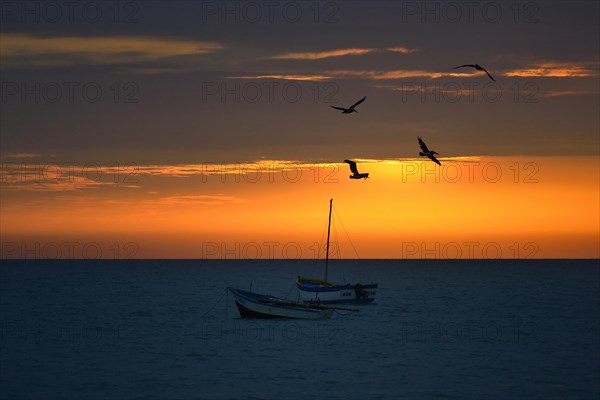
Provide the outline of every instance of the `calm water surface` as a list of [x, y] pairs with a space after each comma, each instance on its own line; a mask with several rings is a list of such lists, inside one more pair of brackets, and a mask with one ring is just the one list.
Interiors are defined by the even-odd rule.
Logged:
[[598, 260], [584, 261], [333, 261], [329, 277], [340, 282], [379, 282], [376, 303], [350, 315], [336, 314], [328, 321], [277, 320], [269, 321], [240, 319], [227, 285], [293, 299], [297, 296], [293, 279], [298, 275], [322, 275], [322, 262], [307, 261], [207, 261], [153, 260], [145, 261], [3, 261], [0, 270], [0, 398], [6, 399], [455, 399], [600, 399], [600, 269]]

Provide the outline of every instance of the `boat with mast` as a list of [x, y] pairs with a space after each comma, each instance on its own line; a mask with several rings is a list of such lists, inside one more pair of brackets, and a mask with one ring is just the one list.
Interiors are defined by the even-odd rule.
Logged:
[[235, 296], [235, 303], [242, 318], [258, 318], [267, 319], [284, 318], [307, 319], [329, 319], [334, 311], [357, 312], [360, 310], [312, 303], [304, 303], [283, 299], [270, 295], [256, 293], [236, 288], [229, 287], [228, 290]]
[[365, 304], [373, 302], [376, 294], [378, 283], [362, 284], [347, 284], [339, 285], [329, 281], [328, 276], [329, 258], [332, 206], [333, 199], [330, 199], [329, 206], [329, 210], [325, 264], [325, 274], [324, 279], [297, 277], [296, 284], [299, 291], [300, 298], [303, 302], [320, 304], [343, 303]]

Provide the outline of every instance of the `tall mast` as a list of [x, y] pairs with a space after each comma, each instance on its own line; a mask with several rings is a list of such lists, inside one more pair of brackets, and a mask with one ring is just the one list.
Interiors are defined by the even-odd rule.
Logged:
[[332, 207], [332, 199], [330, 199], [330, 203], [329, 214], [328, 222], [327, 241], [326, 253], [325, 272], [325, 281], [327, 281], [328, 275], [328, 266], [329, 254], [330, 234], [331, 219]]

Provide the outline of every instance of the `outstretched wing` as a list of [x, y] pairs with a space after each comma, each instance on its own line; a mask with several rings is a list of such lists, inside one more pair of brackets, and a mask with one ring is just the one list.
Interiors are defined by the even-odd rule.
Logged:
[[455, 69], [465, 67], [471, 67], [475, 68], [475, 65], [469, 64], [464, 64], [466, 65], [462, 65], [454, 67], [452, 68]]
[[351, 106], [350, 109], [351, 109], [357, 106], [363, 102], [365, 101], [366, 97], [366, 96], [364, 97], [360, 100]]
[[343, 111], [346, 111], [346, 109], [341, 107], [331, 106], [332, 108]]
[[418, 136], [418, 141], [421, 149], [422, 149], [423, 152], [429, 152], [429, 151], [426, 145], [420, 136], [419, 138]]
[[437, 158], [432, 154], [433, 155], [428, 156], [429, 158], [437, 164], [441, 166], [441, 164]]
[[358, 175], [359, 173], [357, 169], [356, 162], [355, 162], [351, 160], [344, 160], [344, 162], [349, 164], [351, 171], [353, 174]]
[[481, 67], [481, 68], [488, 76], [491, 80], [495, 82], [495, 80], [489, 73], [485, 68]]

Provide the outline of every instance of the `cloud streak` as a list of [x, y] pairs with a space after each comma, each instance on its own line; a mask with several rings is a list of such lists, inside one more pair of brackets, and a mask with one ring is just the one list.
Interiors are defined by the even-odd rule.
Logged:
[[376, 49], [365, 49], [354, 48], [350, 49], [341, 49], [328, 51], [314, 52], [295, 52], [287, 53], [280, 55], [269, 57], [269, 59], [276, 59], [287, 60], [291, 59], [300, 60], [317, 60], [334, 57], [339, 57], [353, 55], [353, 56], [366, 54], [374, 51]]
[[[431, 71], [419, 69], [398, 69], [394, 70], [328, 70], [307, 74], [297, 71], [286, 73], [268, 73], [268, 72], [244, 75], [231, 76], [227, 79], [270, 79], [312, 81], [320, 81], [336, 79], [365, 79], [377, 81], [386, 80], [397, 80], [417, 78], [436, 79], [445, 77], [460, 78], [472, 78], [476, 73], [450, 71]], [[598, 68], [582, 65], [578, 66], [556, 63], [543, 63], [527, 68], [497, 72], [497, 76], [516, 77], [557, 77], [562, 78], [598, 76]], [[385, 49], [389, 51], [410, 52], [417, 51], [403, 48]], [[291, 54], [313, 54], [336, 53], [334, 52], [325, 52], [321, 53], [288, 53]], [[319, 59], [311, 56], [303, 59]], [[372, 51], [382, 51], [377, 49], [368, 49]]]
[[460, 74], [420, 70], [397, 70], [387, 71], [365, 70], [333, 70], [331, 71], [323, 71], [322, 73], [313, 75], [296, 73], [285, 74], [281, 73], [275, 74], [258, 74], [231, 76], [227, 79], [267, 79], [288, 80], [311, 81], [320, 81], [336, 79], [359, 79], [382, 80], [396, 80], [412, 78], [420, 78], [435, 79], [447, 76], [469, 76]]
[[598, 76], [598, 67], [593, 68], [585, 65], [577, 65], [553, 62], [546, 62], [537, 64], [530, 67], [505, 71], [502, 75], [510, 77], [556, 77], [560, 78], [569, 77], [583, 77]]
[[406, 54], [418, 51], [415, 49], [411, 49], [404, 47], [394, 47], [392, 48], [381, 49], [375, 48], [357, 48], [341, 49], [316, 52], [292, 52], [274, 56], [268, 57], [268, 59], [291, 60], [319, 60], [328, 58], [348, 56], [356, 56], [379, 52], [386, 52], [384, 51]]
[[36, 67], [59, 66], [74, 64], [99, 64], [128, 63], [146, 61], [152, 61], [175, 56], [195, 55], [212, 53], [223, 48], [221, 44], [214, 42], [167, 38], [139, 37], [126, 36], [104, 37], [54, 37], [46, 38], [34, 36], [29, 34], [11, 33], [4, 33], [0, 45], [0, 51], [2, 55], [4, 65], [13, 67], [18, 66], [23, 67], [32, 66]]
[[418, 70], [395, 70], [387, 71], [365, 70], [337, 70], [335, 71], [327, 71], [328, 74], [336, 78], [360, 78], [378, 80], [392, 80], [418, 77], [434, 79], [449, 75], [449, 73], [445, 73], [432, 71]]
[[218, 206], [237, 201], [238, 200], [234, 196], [230, 196], [223, 194], [213, 194], [209, 195], [203, 194], [198, 195], [180, 195], [166, 196], [154, 199], [144, 201], [144, 204], [155, 206], [171, 207], [182, 206], [192, 206], [205, 205]]
[[577, 96], [594, 95], [598, 95], [598, 92], [583, 90], [556, 90], [554, 91], [548, 91], [544, 93], [544, 97], [551, 97], [572, 96]]
[[[34, 163], [3, 163], [0, 177], [0, 191], [47, 192], [71, 192], [104, 187], [111, 188], [143, 189], [148, 183], [143, 177], [168, 178], [190, 178], [199, 177], [206, 183], [210, 177], [219, 177], [234, 176], [237, 183], [244, 177], [245, 181], [250, 182], [264, 174], [272, 179], [276, 176], [289, 173], [293, 175], [309, 172], [314, 173], [314, 170], [339, 168], [344, 170], [348, 167], [342, 162], [317, 162], [293, 160], [259, 160], [254, 162], [234, 163], [207, 163], [172, 165], [101, 166], [97, 165], [84, 166], [68, 164], [64, 165], [53, 163], [48, 164]], [[204, 197], [171, 196], [167, 199], [154, 199], [150, 201], [159, 205], [182, 204], [212, 204], [232, 200], [218, 193], [217, 197]], [[407, 158], [389, 159], [365, 159], [355, 158], [357, 162], [383, 164], [409, 162], [415, 160], [422, 161], [422, 159]], [[447, 157], [446, 160], [464, 160], [466, 157]], [[156, 191], [148, 193], [157, 195]]]
[[1, 191], [16, 191], [39, 192], [68, 192], [86, 189], [92, 189], [104, 186], [112, 186], [117, 185], [113, 182], [104, 182], [95, 180], [80, 176], [73, 176], [68, 178], [62, 177], [47, 179], [40, 179], [35, 177], [23, 178], [6, 182], [2, 181], [0, 184]]
[[9, 153], [4, 157], [9, 158], [35, 158], [41, 156], [40, 154], [36, 153]]
[[389, 48], [385, 49], [386, 51], [399, 53], [404, 54], [408, 54], [419, 51], [416, 49], [411, 49], [404, 47], [395, 47], [393, 48]]
[[312, 75], [292, 74], [288, 75], [282, 74], [259, 74], [257, 75], [231, 76], [227, 77], [227, 79], [267, 79], [284, 80], [307, 81], [320, 81], [332, 79], [333, 77], [325, 75]]

